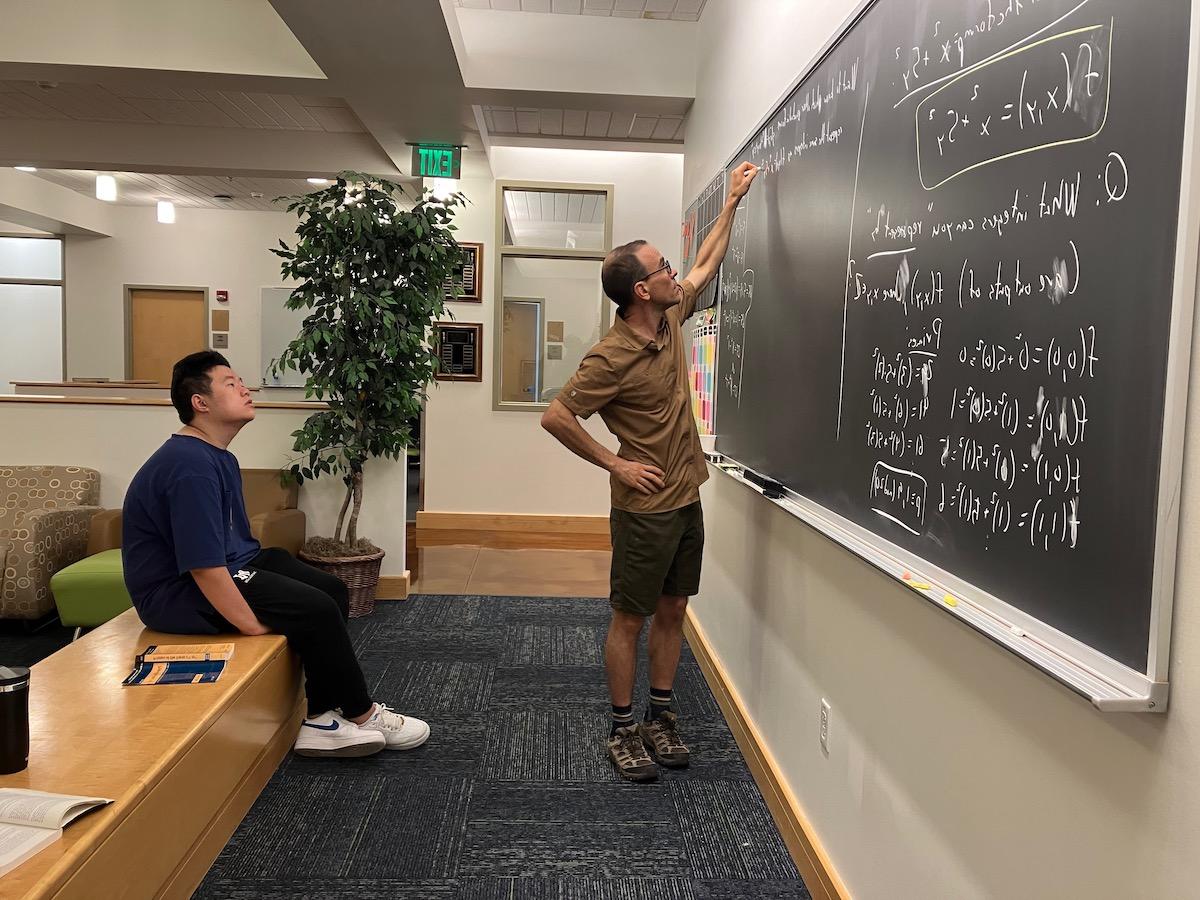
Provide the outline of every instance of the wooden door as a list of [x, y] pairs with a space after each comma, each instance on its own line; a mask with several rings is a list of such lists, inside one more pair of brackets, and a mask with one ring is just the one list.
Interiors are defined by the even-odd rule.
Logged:
[[536, 301], [507, 299], [503, 302], [505, 306], [501, 396], [503, 401], [518, 402], [537, 402], [540, 398], [540, 303]]
[[130, 291], [130, 352], [128, 377], [135, 379], [152, 379], [156, 384], [170, 385], [173, 364], [184, 356], [207, 348], [206, 304], [204, 291], [142, 289]]

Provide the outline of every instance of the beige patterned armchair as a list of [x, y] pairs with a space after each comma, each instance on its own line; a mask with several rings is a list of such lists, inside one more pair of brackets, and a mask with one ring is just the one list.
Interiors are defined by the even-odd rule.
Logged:
[[86, 468], [62, 466], [0, 466], [0, 619], [37, 619], [55, 609], [48, 582], [53, 574], [85, 556], [91, 518], [99, 510], [100, 478], [98, 471]]

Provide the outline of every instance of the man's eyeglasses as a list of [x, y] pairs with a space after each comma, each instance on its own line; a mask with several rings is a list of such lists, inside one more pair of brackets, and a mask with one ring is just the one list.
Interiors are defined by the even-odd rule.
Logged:
[[671, 265], [669, 261], [664, 260], [664, 265], [648, 273], [638, 281], [643, 281], [647, 280], [657, 273], [665, 270], [670, 271]]

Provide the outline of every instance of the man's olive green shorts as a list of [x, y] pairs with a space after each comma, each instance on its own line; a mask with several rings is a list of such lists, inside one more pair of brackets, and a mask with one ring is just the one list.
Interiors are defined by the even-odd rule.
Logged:
[[704, 541], [704, 529], [701, 505], [698, 501], [685, 507], [661, 513], [635, 513], [613, 508], [609, 517], [613, 549], [610, 581], [610, 604], [616, 610], [639, 616], [654, 615], [660, 596], [693, 596], [699, 589]]

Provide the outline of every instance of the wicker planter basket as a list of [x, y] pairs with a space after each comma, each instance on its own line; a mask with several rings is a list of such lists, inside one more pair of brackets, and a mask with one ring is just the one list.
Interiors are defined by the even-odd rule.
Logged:
[[311, 556], [302, 551], [298, 552], [298, 558], [306, 563], [336, 576], [342, 580], [349, 590], [349, 617], [359, 617], [371, 614], [374, 608], [382, 560], [386, 553], [381, 550], [377, 554], [349, 557], [319, 557]]

